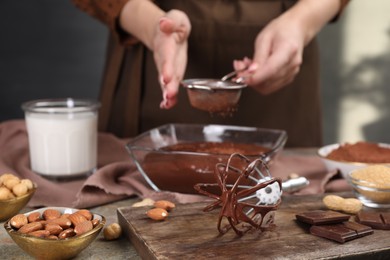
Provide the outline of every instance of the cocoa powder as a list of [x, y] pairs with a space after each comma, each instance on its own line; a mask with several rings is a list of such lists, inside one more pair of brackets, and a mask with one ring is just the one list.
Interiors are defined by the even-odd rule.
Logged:
[[373, 163], [390, 163], [390, 148], [388, 148], [381, 146], [377, 143], [366, 142], [360, 141], [362, 142], [357, 142], [352, 144], [348, 143], [341, 145], [326, 156], [326, 158], [338, 161], [354, 162]]

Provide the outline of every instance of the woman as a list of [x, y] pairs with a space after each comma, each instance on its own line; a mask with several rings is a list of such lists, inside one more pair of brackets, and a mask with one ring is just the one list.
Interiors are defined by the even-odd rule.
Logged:
[[[179, 122], [183, 123], [224, 124], [280, 129], [286, 130], [289, 137], [287, 146], [319, 146], [322, 142], [321, 109], [319, 90], [318, 50], [315, 37], [322, 27], [337, 16], [346, 4], [348, 0], [212, 0], [162, 0], [158, 1], [140, 0], [111, 0], [105, 1], [83, 0], [72, 0], [78, 7], [107, 24], [111, 31], [107, 54], [107, 59], [100, 96], [102, 104], [99, 121], [100, 131], [108, 131], [120, 136], [132, 136], [162, 124]], [[183, 90], [179, 91], [180, 81], [184, 78], [218, 78], [232, 70], [232, 63], [235, 70], [246, 68], [240, 75], [250, 87], [244, 90], [237, 111], [230, 117], [214, 116], [191, 107]], [[160, 92], [158, 86], [162, 88], [162, 102]]]

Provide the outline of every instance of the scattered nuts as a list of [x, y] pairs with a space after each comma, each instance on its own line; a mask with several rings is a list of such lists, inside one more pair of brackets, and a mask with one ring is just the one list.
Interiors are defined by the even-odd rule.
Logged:
[[138, 207], [149, 206], [153, 206], [155, 202], [155, 201], [149, 198], [146, 198], [142, 200], [142, 201], [134, 203], [132, 206], [133, 207]]
[[111, 223], [113, 224], [108, 225], [103, 231], [104, 238], [107, 240], [113, 240], [117, 239], [121, 236], [122, 232], [121, 226], [117, 223]]
[[161, 208], [167, 210], [165, 211], [169, 211], [173, 209], [174, 207], [175, 209], [175, 204], [169, 201], [165, 200], [159, 200], [154, 203], [154, 206], [157, 208]]
[[164, 220], [168, 217], [168, 213], [165, 209], [159, 208], [155, 208], [148, 210], [146, 213], [146, 215], [150, 218], [154, 220]]
[[342, 211], [346, 213], [355, 214], [359, 212], [362, 208], [363, 205], [362, 202], [357, 199], [353, 198], [346, 198], [346, 199], [336, 195], [328, 195], [323, 198], [323, 202], [328, 209], [339, 211]]

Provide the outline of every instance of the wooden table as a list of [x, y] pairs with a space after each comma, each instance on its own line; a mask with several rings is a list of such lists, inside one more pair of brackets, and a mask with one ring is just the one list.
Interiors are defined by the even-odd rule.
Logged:
[[[128, 199], [93, 208], [91, 210], [105, 216], [108, 224], [118, 222], [118, 218], [126, 228], [126, 236], [114, 241], [105, 241], [102, 234], [88, 247], [74, 259], [139, 259], [143, 258], [177, 259], [178, 255], [168, 255], [160, 252], [171, 250], [169, 243], [160, 243], [159, 256], [150, 251], [150, 238], [161, 239], [161, 233], [145, 233], [146, 229], [153, 230], [154, 224], [160, 223], [152, 223], [144, 217], [144, 209], [129, 210], [128, 207], [140, 199], [136, 198]], [[303, 259], [303, 255], [311, 259], [324, 257], [324, 253], [331, 248], [335, 253], [327, 259], [341, 257], [345, 259], [367, 259], [368, 254], [370, 259], [390, 259], [390, 230], [382, 240], [385, 231], [379, 232], [368, 237], [350, 241], [343, 245], [305, 234], [303, 230], [298, 230], [295, 226], [292, 232], [298, 232], [295, 237], [285, 244], [283, 248], [275, 241], [277, 246], [263, 249], [255, 258], [262, 259], [268, 258], [279, 259]], [[202, 215], [200, 203], [192, 205], [178, 205], [178, 210], [171, 214], [182, 223], [190, 220], [179, 216], [192, 215], [201, 220], [212, 218], [213, 220], [204, 223], [202, 232], [209, 232], [208, 238], [215, 239], [217, 233], [213, 215]], [[285, 212], [276, 218], [276, 222], [286, 218], [293, 224], [293, 214], [297, 210], [297, 206], [309, 209], [318, 207], [319, 198], [314, 196], [304, 199], [292, 196], [285, 199], [283, 205]], [[0, 259], [32, 259], [14, 243], [2, 226], [0, 230]], [[262, 245], [261, 236], [255, 242], [252, 235], [239, 240], [231, 232], [218, 240], [208, 241], [208, 247], [222, 246], [228, 247], [231, 239], [235, 248], [239, 245], [248, 242], [254, 245]], [[316, 149], [288, 149], [285, 153], [295, 153], [313, 155]], [[144, 242], [149, 244], [144, 246], [138, 242], [146, 238], [145, 235], [150, 236]], [[269, 233], [270, 238], [277, 234], [282, 235], [283, 231], [279, 229], [278, 233]], [[138, 236], [133, 245], [129, 240], [132, 236]], [[288, 223], [278, 223], [280, 227], [288, 227]], [[189, 235], [195, 239], [197, 234], [195, 229], [193, 234]], [[167, 233], [166, 238], [172, 237], [174, 235]], [[314, 251], [313, 245], [323, 246], [323, 248], [316, 247]], [[26, 212], [32, 209], [26, 208], [21, 212]], [[215, 252], [208, 252], [215, 258]], [[134, 223], [133, 230], [128, 226]], [[306, 244], [308, 237], [312, 241]], [[305, 243], [298, 241], [303, 238]], [[190, 224], [188, 228], [194, 228]], [[309, 255], [308, 251], [313, 251]], [[226, 255], [225, 259], [230, 257]], [[153, 225], [145, 225], [148, 223]]]
[[[217, 230], [218, 209], [206, 213], [201, 210], [209, 203], [180, 204], [176, 207], [164, 222], [154, 221], [145, 216], [145, 209], [119, 208], [119, 222], [126, 232], [127, 236], [137, 250], [144, 259], [178, 259], [183, 256], [187, 259], [314, 259], [390, 259], [390, 230], [374, 230], [373, 234], [350, 241], [343, 244], [309, 234], [309, 225], [297, 221], [295, 215], [302, 212], [320, 209], [326, 209], [322, 202], [323, 195], [311, 195], [309, 196], [288, 196], [284, 197], [281, 207], [276, 211], [275, 220], [276, 227], [270, 231], [261, 232], [256, 230], [248, 233], [243, 236], [238, 236], [231, 230], [221, 236]], [[344, 197], [352, 197], [352, 193], [340, 193]], [[349, 220], [354, 221], [354, 215]]]

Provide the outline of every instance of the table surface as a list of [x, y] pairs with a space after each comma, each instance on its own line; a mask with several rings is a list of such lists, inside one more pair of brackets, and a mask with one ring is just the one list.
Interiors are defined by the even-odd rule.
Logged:
[[[118, 240], [110, 241], [103, 240], [103, 232], [101, 232], [96, 240], [78, 255], [75, 259], [141, 259], [135, 249], [131, 244], [124, 236]], [[0, 231], [0, 259], [16, 259], [20, 260], [29, 259], [33, 259], [14, 243], [10, 236], [6, 232], [4, 228], [4, 223], [2, 221]], [[107, 221], [106, 225], [114, 222], [118, 222], [117, 209], [123, 207], [127, 207], [140, 200], [141, 199], [135, 197], [124, 200], [93, 208], [91, 208], [91, 211], [104, 215], [106, 217]], [[286, 153], [296, 153], [312, 155], [315, 150], [311, 149], [303, 149], [295, 150], [290, 150], [284, 152]], [[21, 213], [27, 212], [32, 209], [24, 208]]]

